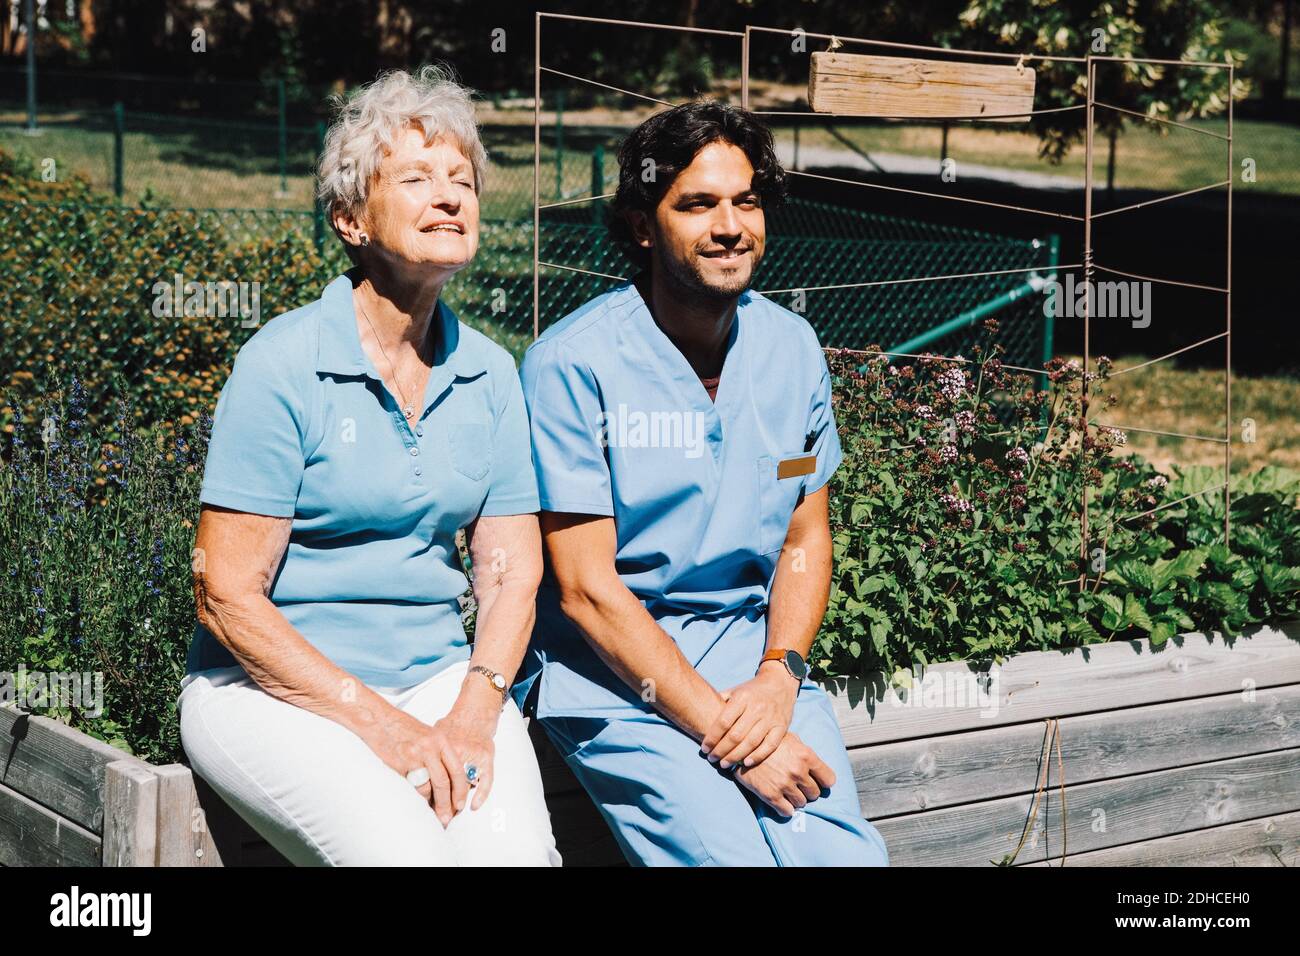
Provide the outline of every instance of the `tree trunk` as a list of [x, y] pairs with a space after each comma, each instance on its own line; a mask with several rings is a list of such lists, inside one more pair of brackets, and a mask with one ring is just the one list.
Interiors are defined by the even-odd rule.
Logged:
[[1277, 99], [1285, 100], [1287, 93], [1289, 74], [1289, 65], [1291, 41], [1293, 0], [1283, 0], [1283, 21], [1281, 35], [1279, 74], [1277, 88]]

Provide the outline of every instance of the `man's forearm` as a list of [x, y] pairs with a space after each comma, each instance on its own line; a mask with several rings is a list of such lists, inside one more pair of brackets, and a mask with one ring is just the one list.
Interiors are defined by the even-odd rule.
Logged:
[[818, 528], [787, 541], [780, 557], [769, 597], [768, 624], [766, 648], [795, 649], [806, 661], [825, 614], [829, 596], [832, 565], [832, 542], [828, 532]]
[[578, 626], [601, 659], [625, 682], [677, 726], [697, 740], [702, 739], [723, 705], [721, 695], [700, 675], [639, 601], [619, 580], [594, 589], [566, 593], [562, 601], [562, 611]]

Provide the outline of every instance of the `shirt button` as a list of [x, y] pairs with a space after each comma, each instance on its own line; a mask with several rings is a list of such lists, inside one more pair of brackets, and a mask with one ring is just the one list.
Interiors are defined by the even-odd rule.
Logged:
[[423, 432], [422, 431], [422, 426], [417, 426], [416, 433], [417, 436], [422, 436]]
[[419, 447], [412, 446], [409, 450], [410, 456], [414, 457], [419, 455]]
[[422, 475], [422, 470], [418, 467], [414, 469], [414, 473], [417, 477]]

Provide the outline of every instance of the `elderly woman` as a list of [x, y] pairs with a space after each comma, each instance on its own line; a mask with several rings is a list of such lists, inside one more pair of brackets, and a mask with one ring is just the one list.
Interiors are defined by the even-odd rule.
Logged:
[[[439, 67], [425, 67], [416, 75], [391, 71], [347, 99], [327, 136], [319, 171], [319, 195], [355, 267], [327, 283], [319, 299], [267, 322], [240, 350], [218, 402], [203, 482], [194, 566], [197, 624], [178, 701], [182, 742], [194, 769], [267, 841], [297, 865], [559, 865], [539, 772], [523, 719], [507, 692], [530, 634], [541, 567], [538, 502], [525, 407], [512, 357], [461, 322], [440, 297], [446, 283], [472, 260], [478, 244], [479, 200], [486, 163], [469, 92]], [[477, 609], [475, 640], [468, 645], [458, 602], [467, 585], [455, 538], [466, 530]]]

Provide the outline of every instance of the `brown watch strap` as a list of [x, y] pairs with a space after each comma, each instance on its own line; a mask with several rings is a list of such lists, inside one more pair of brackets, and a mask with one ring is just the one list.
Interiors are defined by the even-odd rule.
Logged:
[[788, 674], [797, 681], [801, 681], [799, 675], [794, 672], [789, 664], [788, 655], [794, 652], [802, 661], [802, 656], [791, 649], [785, 648], [775, 648], [767, 650], [764, 654], [756, 671], [761, 670], [762, 664], [771, 661], [780, 661]]

